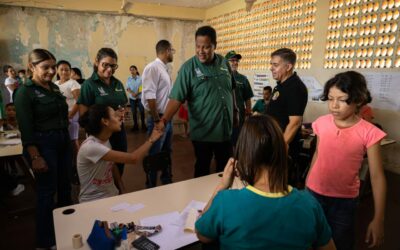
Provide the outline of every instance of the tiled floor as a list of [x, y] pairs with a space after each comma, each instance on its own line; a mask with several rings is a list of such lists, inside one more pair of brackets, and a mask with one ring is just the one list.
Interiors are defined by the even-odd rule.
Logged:
[[[27, 185], [27, 189], [20, 195], [16, 197], [8, 197], [0, 201], [0, 249], [8, 250], [17, 249], [34, 249], [35, 232], [34, 221], [35, 194], [31, 186]], [[385, 243], [382, 247], [374, 249], [391, 250], [400, 250], [399, 230], [400, 222], [400, 176], [387, 171], [386, 175], [388, 184], [388, 190], [385, 229]], [[190, 140], [175, 135], [173, 139], [173, 179], [175, 182], [187, 179], [192, 178], [193, 174], [194, 158], [193, 149]], [[373, 215], [373, 203], [371, 195], [361, 200], [358, 211], [357, 228], [357, 250], [368, 249], [364, 241], [367, 226]], [[130, 164], [125, 167], [123, 179], [126, 187], [129, 192], [140, 190], [145, 188], [145, 176], [141, 164], [134, 165]], [[144, 142], [146, 136], [143, 132], [139, 133], [128, 132], [128, 147], [130, 152]]]

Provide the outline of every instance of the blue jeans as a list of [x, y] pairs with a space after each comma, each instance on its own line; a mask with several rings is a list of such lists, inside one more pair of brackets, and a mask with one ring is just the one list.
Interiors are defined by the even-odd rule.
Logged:
[[[43, 173], [35, 173], [37, 188], [36, 228], [36, 233], [37, 247], [46, 248], [55, 245], [55, 237], [53, 217], [52, 212], [55, 207], [60, 207], [67, 206], [72, 204], [71, 195], [70, 179], [69, 178], [72, 167], [72, 148], [68, 130], [64, 129], [65, 130], [54, 130], [43, 132], [35, 132], [36, 147], [38, 148], [40, 154], [48, 165], [48, 171]], [[24, 154], [30, 162], [30, 157], [26, 150], [24, 150]], [[57, 205], [55, 205], [54, 196], [57, 192]]]
[[339, 198], [329, 197], [322, 195], [316, 193], [309, 189], [307, 189], [318, 201], [323, 209], [329, 225], [330, 225], [332, 232], [332, 237], [336, 246], [337, 250], [349, 250], [354, 249], [355, 241], [355, 222], [356, 210], [358, 203], [358, 198]]
[[[172, 122], [168, 122], [165, 127], [164, 133], [162, 137], [158, 141], [154, 142], [151, 148], [150, 147], [149, 155], [153, 155], [163, 151], [169, 152], [171, 155], [172, 149], [172, 137], [173, 133], [172, 126]], [[157, 171], [148, 171], [146, 178], [146, 187], [150, 188], [151, 187], [155, 187], [157, 184]], [[160, 178], [162, 184], [172, 183], [172, 171], [170, 167], [162, 170]], [[150, 137], [152, 131], [154, 127], [154, 123], [153, 119], [150, 115], [147, 120], [147, 124], [148, 128], [147, 132]]]
[[141, 103], [141, 99], [138, 99], [134, 100], [130, 98], [130, 103], [133, 120], [134, 128], [137, 127], [138, 127], [137, 110], [138, 109], [139, 109], [141, 121], [142, 128], [144, 128], [146, 126], [145, 121], [145, 117], [143, 104]]
[[[111, 145], [113, 150], [125, 152], [127, 152], [127, 140], [125, 128], [124, 123], [122, 123], [121, 126], [121, 130], [118, 132], [114, 132], [110, 138], [109, 141]], [[124, 164], [122, 163], [118, 163], [115, 165], [117, 165], [121, 178], [124, 170]]]

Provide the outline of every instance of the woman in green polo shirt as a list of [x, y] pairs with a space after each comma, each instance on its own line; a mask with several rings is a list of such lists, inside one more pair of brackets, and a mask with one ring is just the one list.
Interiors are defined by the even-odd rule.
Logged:
[[55, 247], [55, 237], [52, 212], [55, 206], [54, 201], [54, 196], [57, 192], [57, 207], [66, 206], [72, 204], [71, 199], [69, 173], [72, 167], [72, 148], [68, 131], [68, 107], [65, 98], [52, 80], [56, 72], [56, 60], [53, 54], [46, 50], [42, 49], [35, 49], [29, 54], [28, 65], [29, 69], [32, 73], [32, 78], [27, 80], [26, 84], [22, 85], [15, 94], [15, 103], [17, 118], [24, 150], [24, 155], [30, 160], [32, 168], [34, 172], [37, 185], [36, 232], [37, 248], [46, 248]]
[[[119, 110], [126, 105], [128, 101], [123, 84], [113, 76], [118, 67], [117, 60], [118, 60], [117, 55], [113, 49], [109, 48], [101, 48], [98, 52], [93, 66], [94, 71], [91, 77], [85, 80], [81, 87], [81, 92], [77, 103], [79, 104], [79, 110], [81, 117], [86, 111], [87, 113], [89, 107], [94, 104], [101, 104], [109, 106], [115, 110]], [[127, 141], [125, 128], [123, 122], [121, 126], [121, 131], [113, 133], [113, 134], [109, 140], [113, 150], [127, 152]], [[117, 164], [121, 177], [124, 169], [124, 164]], [[119, 113], [123, 118], [123, 112]]]

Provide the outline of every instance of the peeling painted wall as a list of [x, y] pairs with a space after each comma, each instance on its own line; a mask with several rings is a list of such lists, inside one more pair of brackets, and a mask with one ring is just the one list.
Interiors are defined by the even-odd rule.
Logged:
[[86, 78], [91, 75], [93, 61], [98, 50], [102, 47], [111, 47], [116, 51], [119, 57], [118, 62], [120, 66], [116, 73], [117, 78], [124, 82], [129, 74], [129, 65], [136, 64], [141, 72], [145, 65], [155, 58], [155, 45], [159, 39], [166, 39], [171, 41], [177, 53], [171, 66], [174, 78], [179, 67], [185, 60], [194, 55], [194, 33], [200, 22], [153, 18], [142, 18], [133, 16], [121, 15], [96, 14], [90, 13], [5, 6], [0, 6], [0, 27], [2, 31], [0, 35], [0, 64], [12, 64], [16, 69], [26, 68], [28, 53], [35, 48], [45, 48], [52, 52], [58, 60], [62, 59], [70, 61], [73, 66], [81, 68]]

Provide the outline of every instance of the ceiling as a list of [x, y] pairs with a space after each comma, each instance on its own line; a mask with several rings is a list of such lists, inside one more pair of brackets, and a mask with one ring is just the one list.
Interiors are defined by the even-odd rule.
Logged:
[[133, 0], [132, 3], [136, 2], [147, 3], [165, 5], [183, 7], [188, 7], [205, 9], [208, 8], [213, 7], [224, 2], [226, 2], [229, 0]]

